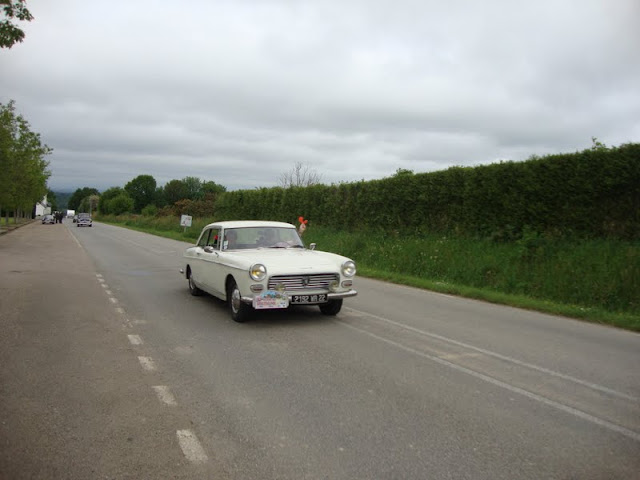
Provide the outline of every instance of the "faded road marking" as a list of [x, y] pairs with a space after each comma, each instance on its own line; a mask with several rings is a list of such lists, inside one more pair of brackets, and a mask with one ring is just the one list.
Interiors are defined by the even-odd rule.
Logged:
[[151, 357], [149, 357], [139, 356], [138, 359], [141, 365], [144, 369], [148, 371], [152, 371], [156, 370], [156, 366], [155, 363]]
[[168, 405], [172, 406], [176, 406], [177, 402], [174, 396], [171, 392], [167, 386], [152, 386], [157, 395], [160, 401]]
[[208, 458], [196, 436], [191, 430], [177, 430], [177, 437], [181, 448], [186, 458], [193, 463], [202, 463], [207, 462]]

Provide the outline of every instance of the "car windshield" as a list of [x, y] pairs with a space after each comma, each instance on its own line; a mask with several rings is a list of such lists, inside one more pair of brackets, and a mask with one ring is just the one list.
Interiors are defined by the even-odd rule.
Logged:
[[240, 228], [225, 229], [224, 234], [223, 250], [251, 249], [256, 248], [304, 248], [304, 245], [295, 228], [281, 227], [246, 227]]

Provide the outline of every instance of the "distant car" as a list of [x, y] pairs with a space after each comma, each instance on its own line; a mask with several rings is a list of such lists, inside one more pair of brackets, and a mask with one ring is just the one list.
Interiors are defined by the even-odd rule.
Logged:
[[85, 213], [85, 214], [80, 213], [82, 214], [78, 214], [78, 217], [76, 223], [77, 227], [84, 226], [92, 227], [92, 219], [90, 215]]
[[42, 219], [42, 224], [55, 224], [55, 219], [53, 215], [49, 214], [46, 214]]
[[247, 321], [254, 309], [282, 309], [294, 305], [317, 305], [324, 315], [336, 315], [341, 309], [344, 298], [355, 296], [357, 292], [352, 287], [356, 269], [355, 263], [351, 259], [335, 254], [315, 250], [315, 243], [308, 250], [304, 245], [294, 225], [288, 223], [259, 221], [230, 221], [208, 224], [202, 231], [196, 244], [184, 252], [185, 265], [181, 272], [187, 278], [191, 295], [201, 295], [203, 291], [228, 302], [232, 319], [241, 322]]

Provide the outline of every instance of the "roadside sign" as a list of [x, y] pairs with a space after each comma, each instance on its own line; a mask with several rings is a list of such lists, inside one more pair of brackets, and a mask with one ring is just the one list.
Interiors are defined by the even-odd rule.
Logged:
[[186, 227], [191, 227], [192, 223], [192, 216], [186, 215], [182, 215], [181, 217], [180, 224], [181, 226]]

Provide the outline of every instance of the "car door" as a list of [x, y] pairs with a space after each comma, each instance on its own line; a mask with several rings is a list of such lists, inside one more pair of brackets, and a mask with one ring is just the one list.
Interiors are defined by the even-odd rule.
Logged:
[[222, 276], [222, 267], [220, 261], [220, 229], [216, 227], [212, 227], [209, 231], [205, 244], [200, 255], [202, 272], [201, 277], [209, 292], [217, 296], [224, 294], [223, 288], [221, 291], [218, 279]]
[[205, 267], [204, 248], [207, 244], [210, 233], [210, 229], [206, 229], [201, 234], [195, 246], [191, 248], [190, 261], [191, 273], [196, 284], [200, 287], [206, 290], [206, 283], [204, 277]]

